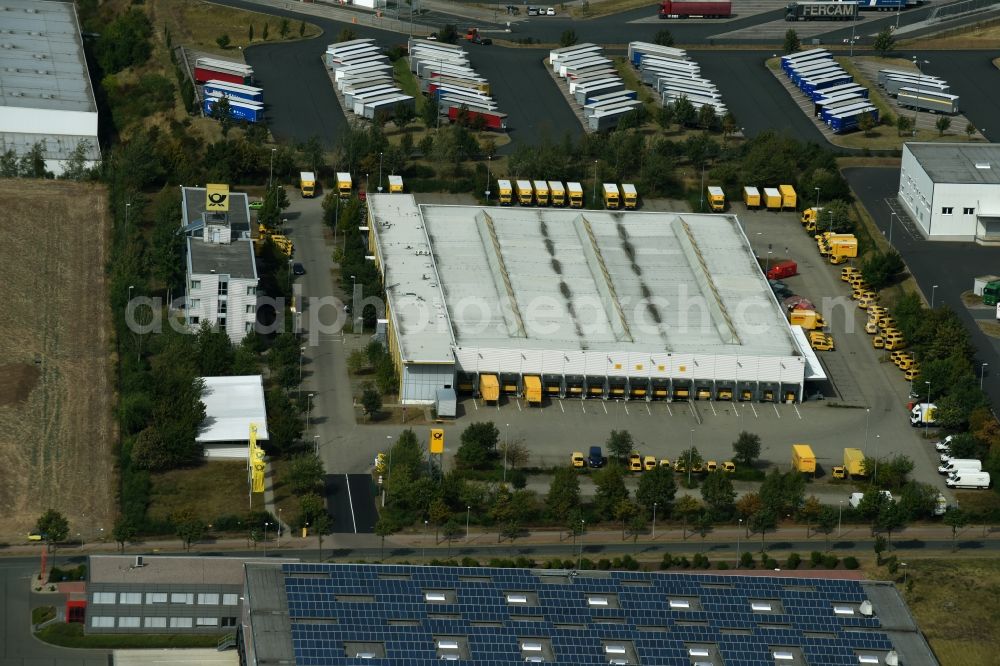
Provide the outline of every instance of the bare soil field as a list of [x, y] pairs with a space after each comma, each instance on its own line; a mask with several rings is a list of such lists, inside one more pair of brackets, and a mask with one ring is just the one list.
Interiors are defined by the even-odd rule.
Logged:
[[42, 512], [51, 507], [63, 513], [69, 520], [71, 534], [80, 533], [85, 540], [103, 528], [110, 532], [115, 511], [113, 485], [113, 445], [116, 435], [112, 414], [114, 390], [111, 366], [111, 329], [104, 271], [107, 258], [108, 221], [106, 194], [102, 187], [76, 183], [35, 180], [0, 180], [0, 195], [8, 221], [0, 251], [6, 310], [0, 321], [0, 457], [6, 468], [0, 494], [5, 520], [0, 523], [0, 540], [15, 543], [24, 538]]

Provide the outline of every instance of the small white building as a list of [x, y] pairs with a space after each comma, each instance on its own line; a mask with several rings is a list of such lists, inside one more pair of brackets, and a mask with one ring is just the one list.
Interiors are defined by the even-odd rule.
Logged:
[[249, 210], [245, 194], [232, 194], [229, 213], [210, 213], [204, 211], [205, 188], [183, 188], [183, 229], [187, 234], [185, 315], [187, 325], [195, 331], [205, 322], [224, 330], [234, 344], [238, 344], [255, 326], [257, 314], [257, 294], [258, 280], [253, 243], [249, 231]]
[[923, 235], [930, 240], [959, 241], [1000, 241], [1000, 144], [934, 143], [906, 143], [903, 150], [898, 199], [914, 220]]
[[196, 440], [203, 445], [205, 458], [214, 459], [247, 459], [250, 425], [257, 424], [257, 443], [269, 440], [264, 393], [261, 375], [246, 376], [202, 377], [205, 385], [201, 400], [205, 406], [206, 416]]

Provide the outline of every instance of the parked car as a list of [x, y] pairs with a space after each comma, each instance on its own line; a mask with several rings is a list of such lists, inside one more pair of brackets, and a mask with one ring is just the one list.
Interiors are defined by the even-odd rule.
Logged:
[[530, 16], [538, 16], [539, 14], [539, 10], [538, 8], [529, 6], [527, 9], [527, 15]]
[[305, 270], [303, 264], [296, 261], [293, 265], [293, 274], [297, 276], [305, 275]]
[[493, 43], [491, 38], [485, 37], [485, 38], [477, 35], [470, 40], [472, 43], [482, 45], [492, 45]]
[[552, 16], [556, 15], [555, 9], [552, 7], [550, 7], [546, 9], [545, 14], [548, 16]]
[[249, 208], [252, 210], [259, 210], [263, 208], [263, 200], [257, 200], [249, 202]]
[[587, 460], [588, 466], [592, 468], [599, 468], [604, 466], [604, 459], [601, 447], [599, 446], [591, 446]]
[[942, 440], [935, 443], [935, 449], [940, 452], [946, 452], [950, 451], [950, 444], [953, 439], [954, 435], [949, 435]]

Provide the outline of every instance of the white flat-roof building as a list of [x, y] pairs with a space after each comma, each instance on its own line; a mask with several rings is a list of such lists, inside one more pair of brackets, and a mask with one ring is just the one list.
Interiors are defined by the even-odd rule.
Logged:
[[203, 377], [204, 388], [201, 400], [205, 407], [206, 415], [196, 441], [203, 444], [206, 458], [247, 459], [251, 423], [257, 425], [257, 442], [269, 440], [264, 392], [261, 375], [246, 376]]
[[1000, 144], [956, 143], [906, 143], [903, 148], [898, 199], [912, 217], [923, 235], [931, 240], [970, 241], [1000, 241]]
[[721, 388], [756, 399], [768, 391], [774, 397], [801, 399], [802, 384], [811, 374], [804, 355], [766, 281], [735, 215], [417, 205], [412, 196], [369, 195], [370, 247], [387, 289], [387, 343], [400, 371], [400, 396], [405, 405], [433, 403], [437, 389], [475, 390], [482, 374], [500, 374], [500, 386], [521, 386], [526, 375], [539, 376], [548, 395], [603, 397], [685, 397], [703, 389], [715, 396]]
[[86, 141], [85, 164], [91, 166], [100, 160], [98, 137], [98, 113], [83, 48], [78, 17], [73, 3], [38, 0], [4, 0], [0, 18], [0, 152], [11, 150], [21, 156], [39, 142], [43, 147], [46, 169], [58, 176], [65, 170], [67, 160], [82, 141]]

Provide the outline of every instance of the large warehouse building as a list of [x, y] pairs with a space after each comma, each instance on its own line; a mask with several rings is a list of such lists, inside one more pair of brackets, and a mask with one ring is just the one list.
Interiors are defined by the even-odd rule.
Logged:
[[521, 394], [526, 380], [539, 383], [547, 396], [590, 398], [800, 400], [805, 380], [822, 377], [822, 369], [800, 333], [790, 328], [767, 283], [735, 215], [715, 215], [418, 205], [410, 195], [369, 195], [370, 251], [382, 273], [387, 296], [387, 343], [399, 370], [403, 404], [432, 404], [440, 388], [477, 393], [485, 376], [507, 394]]
[[98, 139], [98, 112], [83, 49], [79, 23], [74, 3], [40, 0], [3, 0], [0, 20], [0, 153], [12, 150], [20, 157], [38, 143], [42, 144], [46, 168], [57, 176], [63, 172], [67, 161], [81, 143], [85, 142], [85, 164], [90, 167], [100, 159]]
[[936, 665], [936, 660], [893, 584], [847, 579], [852, 572], [836, 572], [837, 578], [824, 578], [817, 572], [738, 574], [543, 570], [395, 565], [276, 563], [246, 563], [241, 626], [237, 640], [242, 665], [286, 664], [290, 666], [360, 664], [369, 661], [387, 666], [414, 666], [456, 661], [467, 664], [561, 663], [568, 664], [739, 666], [774, 664], [794, 666], [843, 665]]
[[903, 148], [898, 199], [912, 217], [923, 235], [930, 240], [957, 241], [1000, 241], [1000, 144], [934, 143], [906, 143]]

